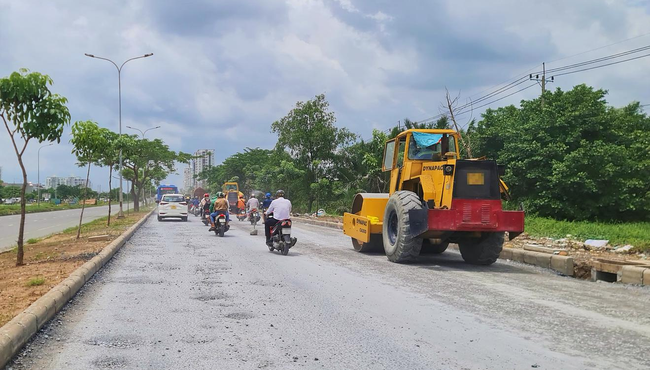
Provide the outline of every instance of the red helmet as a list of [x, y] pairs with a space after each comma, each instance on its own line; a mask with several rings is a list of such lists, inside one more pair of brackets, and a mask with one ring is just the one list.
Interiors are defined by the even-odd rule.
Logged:
[[205, 193], [204, 196], [205, 197], [209, 197], [210, 196], [209, 193]]

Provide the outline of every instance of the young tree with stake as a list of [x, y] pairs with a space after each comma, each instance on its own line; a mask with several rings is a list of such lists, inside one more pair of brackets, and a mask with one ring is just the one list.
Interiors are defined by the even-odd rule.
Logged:
[[95, 122], [89, 121], [77, 121], [72, 128], [72, 139], [70, 140], [74, 147], [72, 153], [76, 155], [80, 165], [87, 164], [87, 174], [84, 191], [82, 207], [76, 239], [79, 239], [85, 206], [85, 200], [88, 186], [91, 164], [99, 162], [102, 150], [106, 147], [107, 143], [104, 129], [100, 128]]
[[59, 142], [64, 130], [64, 126], [70, 122], [70, 115], [66, 105], [67, 99], [57, 94], [53, 94], [49, 89], [53, 82], [49, 76], [24, 69], [14, 72], [8, 77], [0, 78], [0, 116], [10, 138], [23, 175], [23, 184], [21, 190], [21, 213], [17, 245], [17, 266], [23, 265], [24, 251], [24, 238], [25, 224], [27, 175], [23, 160], [23, 156], [30, 141], [35, 140], [39, 142]]

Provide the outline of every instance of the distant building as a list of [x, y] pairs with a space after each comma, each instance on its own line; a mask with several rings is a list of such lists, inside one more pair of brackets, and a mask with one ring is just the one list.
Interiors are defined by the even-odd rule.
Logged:
[[184, 193], [188, 194], [192, 193], [195, 188], [194, 180], [193, 176], [192, 167], [188, 165], [185, 169], [184, 167], [183, 176], [183, 189]]
[[207, 188], [207, 183], [205, 180], [199, 181], [194, 180], [194, 177], [199, 174], [203, 171], [215, 165], [214, 149], [200, 149], [195, 152], [194, 155], [196, 158], [192, 160], [192, 171], [193, 179], [192, 188], [200, 187]]
[[[62, 177], [52, 176], [46, 178], [45, 189], [55, 189], [61, 185], [65, 185], [73, 187], [80, 186], [85, 186], [85, 178], [77, 177], [73, 176], [67, 177]], [[87, 187], [92, 189], [92, 183], [90, 180]]]

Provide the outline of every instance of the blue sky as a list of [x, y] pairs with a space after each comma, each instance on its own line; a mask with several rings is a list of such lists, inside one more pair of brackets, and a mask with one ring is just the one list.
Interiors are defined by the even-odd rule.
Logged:
[[[568, 0], [531, 1], [527, 0], [405, 1], [374, 0], [198, 1], [143, 0], [139, 1], [72, 1], [0, 0], [0, 77], [24, 67], [50, 75], [55, 80], [52, 90], [67, 97], [73, 121], [90, 119], [117, 132], [117, 75], [114, 67], [106, 62], [85, 57], [86, 52], [120, 61], [150, 52], [155, 56], [126, 64], [123, 73], [123, 131], [129, 125], [144, 129], [160, 125], [161, 129], [149, 132], [148, 136], [162, 138], [173, 150], [191, 152], [203, 148], [216, 149], [217, 162], [246, 147], [271, 148], [276, 141], [269, 124], [285, 115], [297, 102], [325, 92], [339, 124], [366, 138], [374, 128], [386, 129], [405, 117], [416, 120], [439, 114], [446, 87], [463, 102], [480, 97], [496, 85], [540, 68], [544, 60], [553, 68], [650, 44], [650, 12], [647, 1]], [[596, 70], [564, 76], [548, 87], [568, 89], [581, 82], [609, 90], [608, 102], [618, 106], [635, 100], [650, 104], [650, 90], [647, 86], [650, 64], [650, 58]], [[85, 170], [76, 167], [69, 142], [69, 127], [60, 144], [41, 150], [41, 180], [49, 176], [85, 175]], [[5, 128], [0, 131], [0, 162], [4, 181], [20, 180], [21, 174]], [[26, 156], [29, 181], [36, 181], [37, 143], [30, 143]], [[535, 87], [496, 103], [493, 108], [536, 96], [540, 89]], [[93, 168], [90, 179], [105, 190], [108, 170]], [[634, 37], [634, 39], [587, 53], [582, 52]], [[171, 177], [169, 181], [182, 185], [181, 175]]]

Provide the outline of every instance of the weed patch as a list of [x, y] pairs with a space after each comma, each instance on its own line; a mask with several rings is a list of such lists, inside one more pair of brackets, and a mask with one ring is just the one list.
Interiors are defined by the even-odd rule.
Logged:
[[27, 284], [29, 286], [39, 286], [44, 284], [45, 283], [45, 279], [42, 277], [37, 277], [29, 280]]

